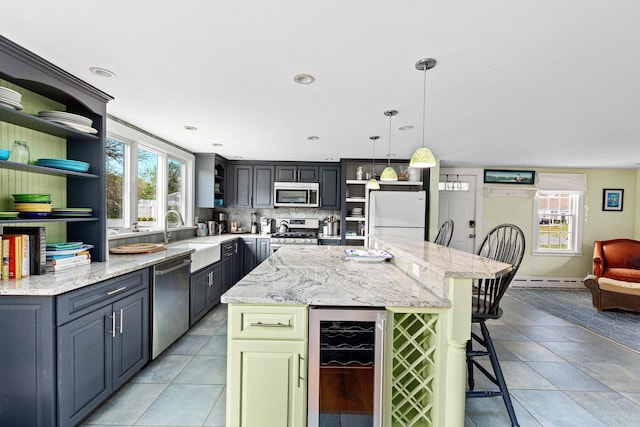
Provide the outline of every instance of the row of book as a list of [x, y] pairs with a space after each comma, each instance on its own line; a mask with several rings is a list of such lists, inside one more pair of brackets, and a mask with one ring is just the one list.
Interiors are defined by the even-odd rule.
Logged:
[[5, 226], [2, 231], [0, 247], [1, 262], [0, 267], [0, 275], [2, 280], [13, 279], [19, 279], [33, 275], [39, 275], [51, 272], [66, 270], [84, 265], [90, 264], [91, 258], [89, 250], [94, 246], [79, 242], [46, 244], [46, 227], [9, 227]]

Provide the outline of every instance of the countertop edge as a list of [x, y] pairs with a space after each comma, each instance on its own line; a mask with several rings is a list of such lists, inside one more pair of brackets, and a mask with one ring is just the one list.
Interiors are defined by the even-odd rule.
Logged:
[[174, 248], [174, 245], [186, 243], [197, 243], [220, 244], [243, 237], [255, 238], [259, 237], [268, 238], [270, 236], [246, 234], [242, 235], [234, 234], [224, 234], [213, 236], [195, 237], [167, 243], [165, 250], [147, 254], [109, 254], [109, 260], [102, 262], [93, 262], [88, 265], [57, 272], [49, 272], [43, 275], [33, 275], [25, 278], [4, 280], [0, 281], [0, 296], [27, 297], [52, 297], [138, 270], [151, 267], [165, 261], [192, 253], [195, 249], [183, 248]]

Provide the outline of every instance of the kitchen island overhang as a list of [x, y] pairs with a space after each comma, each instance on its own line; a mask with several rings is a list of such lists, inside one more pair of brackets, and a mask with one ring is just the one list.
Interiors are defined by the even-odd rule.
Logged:
[[[397, 241], [392, 238], [372, 241], [372, 246], [389, 251], [394, 257], [391, 262], [360, 262], [345, 258], [344, 247], [327, 246], [288, 248], [278, 251], [222, 296], [222, 302], [230, 303], [229, 334], [229, 352], [227, 425], [234, 426], [239, 419], [255, 410], [243, 392], [249, 385], [245, 378], [240, 378], [243, 362], [232, 361], [245, 356], [235, 350], [248, 341], [231, 330], [240, 331], [244, 326], [236, 325], [243, 317], [237, 314], [246, 309], [268, 313], [269, 309], [297, 308], [306, 314], [308, 306], [333, 306], [361, 308], [386, 307], [388, 314], [385, 345], [385, 379], [383, 387], [383, 426], [391, 425], [402, 419], [411, 419], [418, 425], [463, 426], [464, 422], [466, 375], [466, 343], [470, 336], [471, 324], [471, 293], [473, 279], [497, 277], [509, 271], [512, 266], [467, 253], [425, 242]], [[421, 384], [426, 393], [406, 393], [411, 384]], [[288, 410], [292, 413], [306, 412], [306, 399], [302, 408], [294, 408], [295, 402]], [[297, 328], [308, 323], [299, 316], [295, 323]], [[296, 353], [298, 360], [307, 361], [307, 353]], [[415, 354], [425, 358], [416, 365]], [[298, 338], [306, 345], [307, 335]], [[415, 371], [397, 374], [406, 368]], [[251, 387], [260, 388], [261, 384], [250, 384]], [[284, 318], [283, 330], [289, 321]], [[231, 318], [231, 313], [236, 313], [235, 320]]]

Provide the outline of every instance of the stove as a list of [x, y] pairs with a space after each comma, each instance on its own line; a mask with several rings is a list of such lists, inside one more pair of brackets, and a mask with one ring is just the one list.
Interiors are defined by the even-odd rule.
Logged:
[[287, 224], [289, 231], [285, 232], [280, 232], [271, 234], [270, 245], [271, 243], [271, 251], [274, 252], [284, 245], [317, 245], [318, 241], [317, 234], [318, 234], [319, 220], [315, 219], [277, 219], [276, 223], [278, 230], [281, 224]]

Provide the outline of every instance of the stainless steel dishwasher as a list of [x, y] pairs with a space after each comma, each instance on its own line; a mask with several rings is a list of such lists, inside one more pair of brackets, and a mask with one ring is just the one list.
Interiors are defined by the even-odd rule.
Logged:
[[152, 294], [152, 359], [154, 359], [188, 330], [189, 326], [189, 283], [191, 259], [188, 255], [158, 264], [154, 267]]

